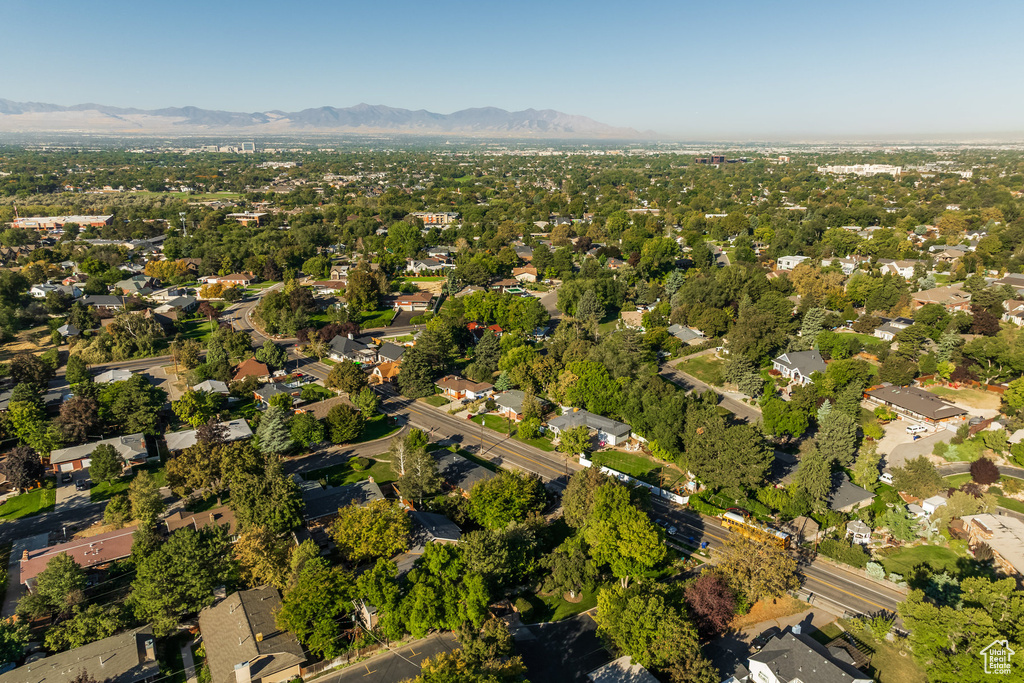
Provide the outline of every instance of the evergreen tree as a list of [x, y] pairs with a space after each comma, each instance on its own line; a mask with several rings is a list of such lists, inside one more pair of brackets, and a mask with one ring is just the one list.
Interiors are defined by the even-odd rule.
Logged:
[[407, 350], [403, 356], [401, 368], [397, 381], [402, 394], [409, 398], [418, 398], [432, 395], [434, 390], [435, 369], [424, 351], [415, 346]]
[[289, 427], [290, 411], [276, 406], [270, 406], [262, 416], [256, 434], [260, 451], [265, 454], [274, 453], [286, 453], [292, 448], [293, 444]]

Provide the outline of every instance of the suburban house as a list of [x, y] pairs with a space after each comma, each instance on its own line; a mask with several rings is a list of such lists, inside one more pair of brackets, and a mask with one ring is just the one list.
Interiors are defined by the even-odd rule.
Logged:
[[1003, 277], [992, 282], [992, 286], [1008, 286], [1014, 289], [1018, 296], [1024, 296], [1024, 274], [1014, 273], [1008, 273]]
[[932, 393], [916, 387], [902, 387], [890, 385], [885, 385], [865, 391], [864, 398], [871, 403], [888, 407], [897, 413], [918, 421], [932, 424], [962, 421], [968, 411], [957, 406]]
[[[243, 418], [239, 418], [218, 424], [224, 431], [224, 440], [228, 442], [252, 438], [253, 433], [247, 421]], [[166, 434], [165, 439], [168, 451], [173, 453], [187, 449], [197, 443], [197, 430], [192, 429]]]
[[146, 438], [143, 432], [131, 435], [125, 435], [94, 442], [52, 451], [50, 455], [50, 464], [54, 473], [75, 471], [87, 468], [91, 465], [91, 455], [96, 448], [101, 445], [111, 445], [120, 454], [129, 469], [137, 464], [143, 464], [151, 457], [146, 442]]
[[376, 366], [371, 373], [371, 379], [373, 383], [380, 384], [395, 382], [400, 371], [400, 363], [396, 362], [383, 362]]
[[233, 510], [229, 506], [225, 505], [204, 512], [190, 513], [184, 510], [179, 510], [169, 515], [164, 521], [169, 534], [183, 528], [191, 528], [197, 531], [203, 528], [211, 526], [225, 526], [229, 537], [234, 542], [237, 538], [237, 519]]
[[846, 649], [839, 647], [825, 647], [812, 638], [802, 633], [799, 625], [788, 629], [765, 645], [763, 649], [749, 657], [748, 666], [750, 673], [748, 680], [760, 683], [872, 683], [872, 678], [856, 668], [852, 656]]
[[916, 310], [927, 304], [934, 303], [941, 305], [950, 313], [958, 311], [968, 311], [970, 307], [970, 294], [962, 290], [964, 283], [954, 283], [954, 284], [922, 291], [912, 294], [912, 309]]
[[166, 302], [180, 297], [189, 295], [188, 289], [183, 287], [168, 287], [168, 288], [155, 291], [150, 298], [159, 302]]
[[215, 393], [225, 395], [225, 396], [229, 394], [229, 389], [226, 382], [215, 380], [206, 380], [192, 387], [192, 391], [202, 391], [208, 393]]
[[689, 345], [693, 345], [701, 343], [705, 338], [704, 334], [699, 330], [691, 327], [676, 324], [668, 326], [668, 333], [685, 343]]
[[653, 676], [645, 667], [638, 663], [633, 662], [631, 656], [626, 655], [618, 658], [588, 673], [587, 678], [592, 683], [659, 683], [658, 679]]
[[1004, 305], [1006, 311], [1002, 316], [1003, 320], [1018, 326], [1024, 326], [1024, 301], [1020, 300], [1005, 300]]
[[149, 296], [159, 287], [158, 283], [151, 278], [141, 275], [137, 275], [115, 283], [114, 287], [114, 291], [129, 295]]
[[337, 280], [315, 281], [308, 284], [319, 294], [334, 294], [344, 291], [347, 286], [347, 280], [343, 279]]
[[536, 283], [538, 277], [538, 273], [536, 268], [532, 266], [513, 268], [512, 274], [515, 279], [520, 282]]
[[779, 372], [785, 377], [798, 384], [804, 385], [811, 382], [811, 375], [815, 372], [825, 373], [827, 365], [820, 354], [815, 348], [807, 351], [786, 352], [773, 360], [773, 369]]
[[489, 480], [497, 476], [494, 471], [467, 459], [460, 455], [446, 450], [440, 450], [435, 453], [443, 454], [437, 459], [438, 471], [441, 477], [449, 487], [460, 490], [467, 497], [474, 485], [481, 481]]
[[130, 556], [136, 525], [120, 529], [35, 550], [24, 550], [19, 563], [19, 580], [31, 593], [35, 584], [35, 577], [43, 571], [51, 559], [57, 555], [66, 554], [84, 569], [99, 569], [113, 562]]
[[425, 274], [435, 274], [443, 272], [447, 268], [452, 268], [454, 265], [436, 258], [426, 258], [424, 259], [412, 259], [407, 262], [406, 271], [411, 272], [417, 275]]
[[412, 510], [409, 514], [415, 524], [413, 532], [414, 538], [421, 542], [416, 545], [424, 545], [429, 542], [457, 544], [461, 537], [461, 529], [453, 522], [443, 515], [434, 513]]
[[212, 683], [279, 683], [299, 677], [306, 658], [305, 652], [294, 635], [277, 627], [274, 615], [281, 609], [280, 593], [273, 586], [235, 592], [214, 606], [203, 609], [199, 615], [199, 628], [202, 634]]
[[296, 399], [301, 393], [301, 388], [297, 386], [293, 386], [278, 382], [270, 382], [260, 387], [253, 392], [255, 400], [263, 407], [269, 406], [270, 400], [275, 396], [281, 394], [286, 394]]
[[533, 255], [533, 248], [528, 246], [515, 246], [513, 248], [518, 258], [524, 261], [528, 262], [532, 261]]
[[433, 297], [432, 293], [426, 292], [416, 292], [408, 294], [398, 294], [394, 296], [394, 307], [399, 310], [416, 312], [429, 310]]
[[63, 284], [41, 283], [32, 286], [29, 290], [29, 294], [34, 298], [45, 298], [49, 292], [58, 292], [66, 294], [74, 298], [80, 297], [82, 293], [80, 289], [74, 284]]
[[[520, 390], [508, 390], [497, 396], [495, 399], [497, 406], [496, 412], [500, 415], [510, 418], [515, 421], [519, 421], [523, 419], [523, 405], [525, 397], [525, 393]], [[539, 402], [543, 405], [543, 401], [536, 399]]]
[[861, 267], [862, 264], [869, 263], [870, 259], [860, 256], [854, 255], [849, 257], [841, 258], [836, 257], [830, 258], [822, 258], [821, 263], [822, 267], [837, 266], [841, 268], [842, 272], [846, 275], [850, 275]]
[[493, 384], [482, 382], [476, 382], [454, 375], [448, 375], [436, 381], [437, 386], [442, 389], [444, 395], [453, 399], [461, 399], [468, 398], [473, 400], [491, 395], [494, 390]]
[[155, 650], [155, 642], [151, 626], [147, 625], [125, 631], [80, 647], [36, 659], [0, 675], [0, 683], [69, 683], [82, 673], [92, 680], [100, 680], [110, 683], [143, 683], [160, 678], [160, 669]]
[[810, 257], [798, 255], [793, 255], [789, 256], [783, 256], [778, 259], [776, 269], [781, 270], [790, 271], [802, 263], [809, 260]]
[[85, 294], [77, 300], [84, 305], [98, 309], [109, 310], [119, 310], [124, 308], [124, 303], [121, 297], [108, 295], [97, 295]]
[[384, 498], [382, 491], [372, 478], [341, 486], [323, 486], [319, 481], [298, 481], [304, 506], [303, 520], [307, 524], [323, 525], [336, 517], [340, 509], [352, 504], [361, 505]]
[[893, 341], [900, 331], [912, 325], [914, 321], [907, 318], [898, 317], [884, 323], [873, 331], [873, 335], [878, 338], [888, 341]]
[[878, 259], [879, 268], [882, 275], [889, 274], [895, 274], [907, 280], [914, 278], [916, 266], [924, 262], [917, 260], [906, 260]]
[[245, 287], [257, 281], [257, 279], [252, 273], [236, 273], [222, 276], [216, 275], [200, 277], [198, 281], [204, 284], [220, 284], [226, 287]]
[[159, 313], [166, 313], [172, 311], [178, 311], [186, 313], [190, 313], [198, 308], [198, 302], [196, 298], [189, 295], [174, 298], [167, 301], [155, 309], [154, 312]]
[[266, 213], [245, 211], [246, 212], [230, 213], [225, 217], [236, 221], [243, 225], [247, 225], [252, 222], [259, 226], [260, 220], [267, 215]]
[[367, 345], [360, 342], [355, 341], [353, 335], [338, 335], [333, 338], [330, 343], [329, 357], [335, 361], [342, 361], [347, 360], [359, 363], [368, 363], [373, 361], [374, 353]]
[[104, 384], [129, 380], [133, 376], [132, 372], [128, 370], [115, 368], [96, 375], [93, 379], [94, 383], [99, 384]]
[[504, 331], [498, 324], [487, 325], [474, 321], [467, 324], [467, 330], [471, 333], [479, 340], [489, 329], [495, 336], [500, 338], [503, 335]]
[[924, 512], [929, 515], [934, 514], [937, 510], [948, 502], [948, 498], [944, 495], [938, 494], [921, 501], [921, 507]]
[[934, 254], [934, 259], [937, 261], [952, 264], [954, 263], [966, 255], [967, 251], [968, 250], [949, 247]]
[[270, 376], [270, 371], [266, 364], [259, 362], [254, 358], [250, 358], [239, 365], [233, 378], [234, 382], [251, 376], [256, 378], [260, 381], [267, 381]]
[[454, 250], [450, 247], [444, 246], [433, 246], [427, 248], [425, 251], [428, 257], [437, 258], [449, 258]]
[[631, 433], [631, 427], [627, 424], [580, 409], [567, 409], [561, 415], [548, 420], [548, 428], [557, 436], [567, 430], [577, 427], [582, 426], [595, 432], [600, 442], [615, 446], [629, 440]]
[[337, 281], [347, 280], [347, 275], [350, 268], [349, 264], [333, 264], [330, 270], [330, 280]]
[[844, 471], [833, 474], [832, 483], [832, 488], [828, 496], [828, 508], [838, 512], [849, 513], [871, 502], [874, 498], [875, 494], [852, 483]]
[[67, 323], [57, 328], [57, 332], [64, 338], [77, 337], [82, 333], [74, 324]]
[[376, 350], [377, 362], [398, 362], [404, 354], [406, 347], [397, 345], [390, 342], [385, 342]]
[[1016, 578], [1019, 585], [1024, 579], [1024, 521], [1013, 517], [990, 514], [969, 515], [963, 518], [968, 533], [969, 543], [972, 551], [983, 542], [991, 548], [995, 564], [999, 570], [1009, 576]]

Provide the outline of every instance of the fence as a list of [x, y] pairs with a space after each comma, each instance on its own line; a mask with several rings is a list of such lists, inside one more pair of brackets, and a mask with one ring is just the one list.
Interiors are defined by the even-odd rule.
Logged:
[[[650, 490], [655, 496], [663, 498], [673, 503], [680, 505], [686, 505], [689, 500], [689, 496], [680, 496], [668, 490], [658, 487], [606, 466], [601, 466], [600, 471], [604, 474], [611, 476], [625, 483], [642, 486]], [[590, 468], [595, 464], [592, 461], [580, 455], [579, 461], [582, 466]]]
[[300, 668], [300, 676], [303, 681], [311, 679], [339, 666], [351, 664], [353, 662], [364, 658], [384, 648], [382, 644], [372, 644], [362, 648], [351, 650], [333, 659], [314, 663], [308, 666]]

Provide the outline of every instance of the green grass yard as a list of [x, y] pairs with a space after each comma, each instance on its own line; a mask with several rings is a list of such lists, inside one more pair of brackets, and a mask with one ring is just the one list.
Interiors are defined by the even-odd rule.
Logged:
[[95, 502], [106, 501], [116, 495], [127, 492], [131, 482], [135, 477], [138, 471], [144, 470], [149, 472], [160, 487], [166, 486], [166, 475], [162, 465], [152, 464], [139, 467], [130, 475], [120, 477], [110, 482], [95, 483], [90, 490], [90, 501]]
[[424, 402], [434, 407], [440, 407], [448, 405], [450, 403], [450, 399], [446, 396], [441, 394], [437, 394], [420, 399]]
[[361, 328], [365, 330], [388, 327], [391, 323], [396, 315], [396, 309], [387, 309], [387, 310], [362, 313]]
[[[472, 418], [472, 422], [479, 425], [483, 422], [484, 426], [493, 431], [508, 435], [509, 425], [507, 418], [501, 416], [488, 414], [482, 416], [478, 415]], [[515, 422], [511, 422], [511, 427], [513, 434], [512, 438], [523, 443], [548, 452], [553, 452], [555, 449], [551, 442], [551, 437], [546, 435], [533, 439], [523, 439], [516, 435], [517, 426]], [[467, 433], [467, 439], [471, 440], [472, 435]]]
[[663, 472], [667, 479], [675, 478], [672, 474], [664, 471], [663, 467], [649, 458], [639, 454], [629, 453], [618, 451], [601, 451], [593, 454], [591, 458], [595, 464], [608, 467], [654, 485], [659, 485]]
[[7, 499], [0, 507], [0, 520], [10, 521], [52, 510], [55, 504], [56, 495], [55, 482], [48, 479], [43, 486]]
[[209, 337], [217, 325], [216, 321], [211, 322], [204, 318], [186, 321], [182, 325], [182, 337], [198, 341], [205, 346], [208, 341]]
[[723, 383], [722, 372], [723, 362], [719, 359], [711, 355], [701, 356], [692, 357], [676, 365], [677, 370], [693, 376], [707, 384], [720, 387]]
[[943, 478], [943, 481], [951, 488], [957, 488], [971, 481], [972, 481], [972, 475], [968, 473], [948, 476]]
[[527, 594], [522, 596], [532, 605], [532, 610], [529, 616], [525, 621], [529, 623], [539, 623], [559, 621], [576, 615], [597, 606], [597, 590], [582, 592], [580, 601], [576, 603], [567, 602], [559, 595], [551, 595], [541, 596], [534, 594]]
[[951, 549], [932, 545], [920, 545], [903, 549], [887, 557], [882, 558], [881, 561], [887, 573], [897, 573], [907, 577], [912, 568], [920, 564], [929, 564], [939, 572], [947, 571], [952, 575], [958, 575], [957, 561], [962, 557]]
[[1024, 514], [1024, 505], [1021, 501], [1003, 496], [999, 496], [997, 499], [998, 506]]
[[382, 484], [395, 481], [396, 477], [390, 467], [390, 463], [373, 460], [371, 466], [364, 470], [360, 471], [352, 469], [350, 461], [329, 467], [311, 471], [303, 474], [303, 478], [310, 481], [324, 480], [330, 486], [340, 486], [366, 480], [371, 476], [377, 484]]
[[377, 440], [391, 435], [399, 431], [400, 427], [395, 424], [394, 418], [384, 415], [378, 415], [366, 421], [361, 435], [354, 443], [360, 443]]

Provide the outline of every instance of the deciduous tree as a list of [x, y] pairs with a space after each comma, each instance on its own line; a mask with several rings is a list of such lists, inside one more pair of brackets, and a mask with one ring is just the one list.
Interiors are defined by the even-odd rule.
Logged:
[[727, 539], [719, 565], [723, 575], [732, 587], [744, 595], [752, 602], [764, 599], [778, 598], [798, 585], [796, 574], [796, 560], [783, 549], [770, 543], [757, 541], [741, 536], [733, 535]]
[[340, 510], [337, 518], [330, 528], [330, 533], [342, 555], [356, 566], [378, 558], [389, 558], [402, 552], [408, 548], [408, 538], [412, 527], [407, 514], [397, 503], [385, 500], [376, 500], [363, 505], [354, 503]]

